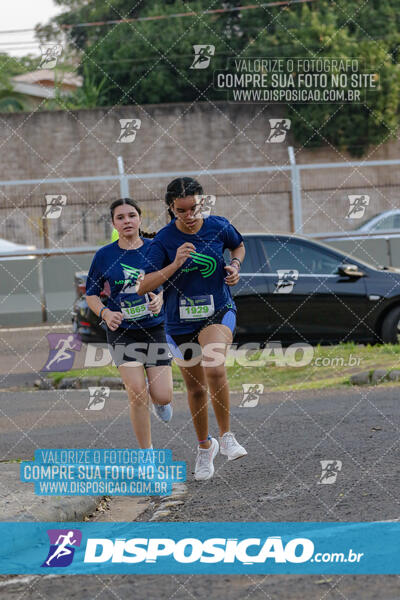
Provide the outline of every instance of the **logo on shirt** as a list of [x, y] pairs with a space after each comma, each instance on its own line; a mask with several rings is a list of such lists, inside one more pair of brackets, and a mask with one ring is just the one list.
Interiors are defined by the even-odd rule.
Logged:
[[190, 255], [193, 262], [200, 265], [200, 272], [203, 278], [207, 278], [215, 272], [217, 264], [215, 259], [213, 257], [200, 253], [194, 252]]
[[140, 280], [144, 273], [142, 270], [135, 268], [131, 266], [120, 263], [123, 269], [124, 277], [123, 286], [120, 293], [136, 293], [137, 291], [138, 284]]

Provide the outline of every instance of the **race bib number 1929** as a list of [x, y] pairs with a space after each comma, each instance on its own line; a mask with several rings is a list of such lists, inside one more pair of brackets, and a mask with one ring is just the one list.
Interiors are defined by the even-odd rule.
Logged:
[[200, 295], [202, 296], [181, 297], [179, 301], [179, 309], [180, 319], [185, 321], [189, 320], [206, 319], [214, 314], [215, 310], [214, 305], [214, 300], [212, 295]]

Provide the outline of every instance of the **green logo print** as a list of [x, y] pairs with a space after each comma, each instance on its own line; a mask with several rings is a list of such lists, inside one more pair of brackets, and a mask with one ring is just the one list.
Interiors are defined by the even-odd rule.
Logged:
[[201, 275], [205, 278], [209, 277], [215, 272], [216, 268], [216, 260], [212, 257], [196, 252], [194, 252], [190, 255], [194, 263], [201, 265], [200, 270]]
[[141, 272], [140, 269], [135, 268], [131, 266], [120, 263], [123, 268], [124, 272], [124, 276], [128, 279], [132, 280], [135, 282], [139, 276]]
[[142, 272], [142, 271], [136, 268], [120, 263], [121, 267], [123, 268], [124, 278], [123, 286], [121, 290], [120, 289], [121, 293], [136, 293], [136, 287], [137, 281]]

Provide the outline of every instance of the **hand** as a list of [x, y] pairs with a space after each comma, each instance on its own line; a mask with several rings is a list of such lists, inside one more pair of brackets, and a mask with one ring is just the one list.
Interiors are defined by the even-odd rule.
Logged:
[[187, 243], [182, 244], [177, 250], [175, 258], [174, 263], [177, 268], [181, 267], [190, 256], [192, 253], [196, 251], [196, 250], [195, 246], [191, 243], [189, 242], [185, 242]]
[[149, 296], [151, 297], [151, 301], [148, 303], [148, 307], [151, 312], [155, 315], [157, 315], [161, 310], [163, 303], [163, 293], [162, 291], [158, 294], [153, 293], [155, 292], [149, 292]]
[[136, 280], [135, 285], [135, 292], [137, 293], [140, 287], [141, 282], [144, 280], [145, 274], [140, 272]]
[[119, 326], [123, 320], [124, 316], [121, 312], [116, 312], [109, 310], [111, 309], [106, 309], [103, 313], [103, 319], [106, 323], [108, 327], [111, 331], [115, 331]]
[[228, 272], [228, 273], [224, 280], [227, 285], [232, 286], [236, 285], [238, 282], [240, 277], [239, 272], [239, 270], [235, 263], [231, 265], [228, 265], [224, 267]]

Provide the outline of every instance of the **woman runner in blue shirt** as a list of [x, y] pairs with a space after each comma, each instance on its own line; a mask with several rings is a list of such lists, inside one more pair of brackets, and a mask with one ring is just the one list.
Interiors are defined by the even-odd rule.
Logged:
[[[150, 292], [151, 299], [137, 296], [137, 279], [145, 270], [147, 265], [146, 258], [152, 243], [140, 230], [141, 218], [141, 209], [135, 201], [130, 199], [119, 199], [112, 203], [110, 207], [112, 222], [119, 235], [119, 239], [101, 248], [96, 252], [88, 274], [86, 296], [89, 307], [93, 312], [103, 319], [107, 326], [107, 338], [113, 359], [118, 368], [129, 398], [131, 422], [140, 448], [152, 448], [148, 392], [146, 387], [145, 370], [147, 375], [149, 391], [157, 416], [165, 422], [170, 422], [172, 415], [172, 385], [171, 358], [165, 336], [162, 291]], [[102, 303], [99, 296], [106, 280], [110, 283], [111, 293], [107, 308]]]
[[[213, 460], [219, 450], [231, 461], [247, 454], [246, 450], [238, 443], [230, 429], [229, 390], [225, 366], [225, 358], [228, 345], [232, 342], [236, 321], [236, 308], [229, 289], [239, 281], [239, 272], [245, 253], [242, 236], [225, 218], [216, 216], [203, 217], [201, 213], [203, 189], [197, 181], [187, 176], [173, 180], [167, 187], [166, 200], [172, 221], [157, 234], [153, 241], [147, 257], [149, 265], [138, 289], [138, 294], [143, 294], [163, 284], [166, 315], [166, 337], [176, 361], [180, 368], [187, 388], [189, 405], [199, 444], [195, 467], [195, 480], [209, 480], [214, 474]], [[219, 428], [219, 442], [208, 434], [208, 389]], [[226, 247], [231, 253], [231, 264], [226, 266], [223, 255]]]

